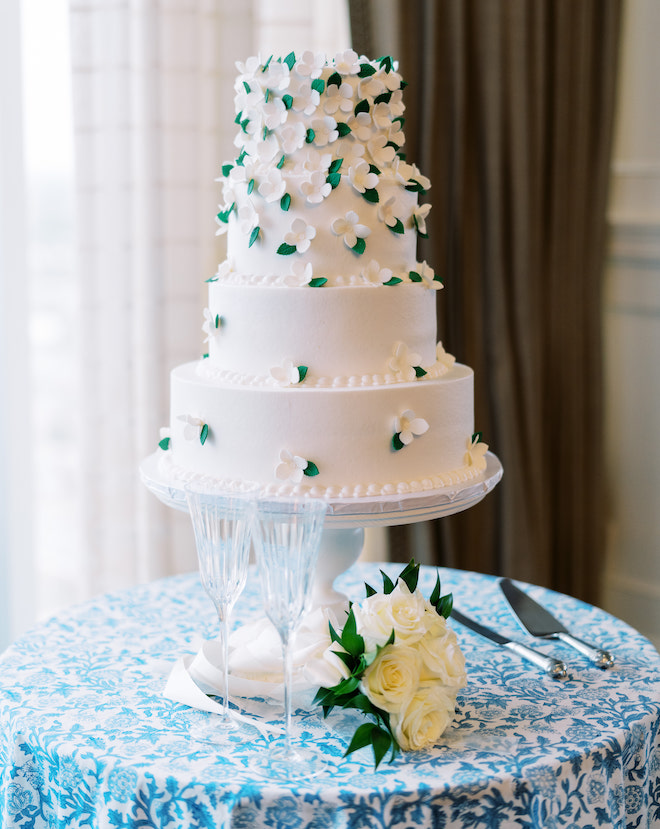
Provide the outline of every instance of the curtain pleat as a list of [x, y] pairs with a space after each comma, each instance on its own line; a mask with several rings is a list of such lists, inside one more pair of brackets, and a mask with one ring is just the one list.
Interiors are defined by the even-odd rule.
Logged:
[[[419, 254], [446, 278], [438, 300], [439, 335], [448, 351], [475, 369], [475, 425], [504, 464], [504, 480], [479, 504], [466, 512], [434, 521], [425, 530], [397, 527], [390, 530], [391, 555], [402, 560], [413, 554], [423, 560], [509, 576], [549, 586], [597, 602], [605, 522], [602, 409], [601, 285], [605, 244], [605, 218], [620, 21], [620, 0], [495, 0], [421, 0], [415, 3], [400, 2], [387, 23], [398, 32], [400, 71], [410, 84], [406, 94], [406, 152], [432, 180], [429, 240], [421, 240]], [[381, 18], [362, 43], [360, 28], [352, 27], [353, 46], [360, 53], [379, 55], [378, 33], [384, 24]], [[376, 0], [351, 0], [352, 20], [379, 14]]]

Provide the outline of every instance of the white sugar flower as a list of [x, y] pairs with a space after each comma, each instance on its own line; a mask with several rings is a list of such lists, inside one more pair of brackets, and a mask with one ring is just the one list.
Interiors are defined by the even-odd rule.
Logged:
[[308, 50], [303, 52], [302, 56], [298, 60], [295, 65], [295, 69], [299, 75], [313, 79], [320, 78], [325, 64], [325, 55], [322, 53], [314, 53]]
[[248, 80], [254, 76], [262, 67], [261, 59], [260, 56], [250, 56], [245, 62], [236, 60], [235, 65], [240, 75], [239, 79], [241, 82], [244, 78]]
[[298, 253], [303, 253], [307, 251], [310, 246], [312, 240], [316, 235], [316, 230], [313, 226], [309, 225], [301, 218], [296, 218], [291, 225], [291, 230], [285, 234], [284, 239], [285, 243], [292, 246], [295, 246]]
[[265, 178], [260, 181], [258, 188], [259, 193], [268, 203], [272, 202], [279, 201], [285, 193], [286, 185], [280, 171], [275, 168], [271, 168]]
[[352, 112], [353, 108], [353, 88], [351, 84], [344, 82], [340, 86], [332, 85], [328, 86], [324, 98], [324, 111], [329, 115], [334, 115], [339, 111], [346, 114]]
[[410, 180], [420, 185], [422, 189], [427, 190], [431, 188], [431, 182], [429, 178], [423, 175], [415, 164], [411, 165], [412, 171], [409, 177]]
[[313, 121], [311, 127], [314, 132], [314, 145], [322, 147], [337, 140], [339, 136], [336, 120], [330, 116], [325, 116], [321, 119], [317, 119]]
[[290, 72], [288, 64], [278, 61], [271, 61], [266, 70], [261, 76], [261, 82], [265, 88], [269, 89], [282, 91], [288, 88], [290, 81]]
[[284, 277], [285, 284], [291, 287], [301, 287], [309, 284], [313, 277], [313, 269], [311, 263], [306, 263], [298, 259], [291, 264], [291, 273]]
[[287, 119], [287, 110], [282, 98], [271, 98], [268, 102], [264, 104], [262, 109], [263, 117], [263, 124], [270, 130], [274, 130], [283, 124]]
[[393, 214], [393, 206], [395, 202], [395, 197], [392, 196], [384, 202], [379, 204], [377, 213], [379, 220], [385, 223], [389, 227], [395, 227], [399, 219]]
[[276, 380], [279, 385], [284, 387], [294, 385], [300, 383], [300, 372], [297, 366], [290, 360], [284, 360], [280, 366], [277, 366], [270, 369], [270, 373], [274, 380]]
[[331, 153], [320, 153], [315, 149], [308, 148], [306, 153], [299, 154], [299, 158], [293, 170], [294, 175], [306, 178], [315, 172], [322, 172], [326, 177], [331, 163], [332, 163], [333, 157]]
[[362, 270], [361, 274], [363, 278], [368, 284], [381, 285], [387, 282], [392, 278], [393, 274], [392, 270], [387, 268], [381, 268], [380, 264], [373, 258], [366, 267]]
[[376, 166], [383, 166], [391, 164], [395, 156], [395, 149], [391, 146], [387, 146], [387, 137], [380, 133], [367, 142], [367, 149]]
[[[258, 142], [252, 155], [255, 159], [255, 163], [264, 166], [270, 166], [272, 161], [281, 153], [280, 145], [275, 134], [270, 134], [263, 140]], [[286, 125], [283, 129], [287, 129]]]
[[249, 236], [254, 228], [259, 224], [259, 215], [250, 200], [239, 207], [238, 214], [239, 226], [242, 234]]
[[214, 313], [208, 308], [203, 309], [204, 321], [202, 328], [203, 332], [207, 334], [204, 342], [209, 342], [218, 334], [222, 321], [220, 316]]
[[186, 414], [184, 415], [180, 415], [176, 418], [185, 424], [183, 430], [183, 436], [186, 441], [194, 441], [199, 439], [203, 428], [205, 424], [201, 418]]
[[380, 129], [386, 129], [392, 122], [391, 114], [389, 105], [385, 103], [378, 103], [371, 109], [372, 116], [372, 120], [375, 126]]
[[348, 178], [354, 189], [360, 193], [365, 193], [365, 191], [374, 189], [378, 183], [378, 175], [370, 171], [370, 168], [366, 161], [358, 161], [351, 166], [348, 171]]
[[278, 133], [281, 150], [288, 155], [292, 154], [297, 150], [304, 146], [306, 137], [306, 130], [304, 124], [300, 121], [294, 122], [289, 120]]
[[392, 160], [391, 169], [393, 178], [400, 183], [406, 184], [410, 181], [412, 176], [414, 173], [414, 167], [401, 159], [400, 157], [395, 155], [394, 159]]
[[438, 279], [436, 279], [434, 270], [424, 261], [417, 264], [417, 271], [421, 277], [422, 281], [426, 287], [435, 290], [439, 290], [444, 287], [443, 283]]
[[427, 234], [426, 219], [431, 209], [431, 203], [427, 203], [425, 204], [416, 206], [413, 210], [413, 220], [416, 227], [420, 234]]
[[[344, 160], [344, 166], [348, 167], [355, 161], [365, 157], [365, 147], [358, 142], [352, 141], [341, 141], [340, 153]], [[336, 153], [340, 151], [335, 148]]]
[[358, 94], [360, 99], [371, 98], [375, 98], [386, 90], [386, 87], [381, 77], [377, 74], [375, 74], [359, 80], [358, 87]]
[[[380, 74], [380, 75], [388, 90], [394, 92], [401, 89], [402, 80], [402, 76], [395, 71], [394, 72], [384, 73]], [[394, 67], [398, 66], [398, 62], [395, 62]]]
[[401, 147], [405, 142], [405, 135], [400, 121], [393, 121], [387, 131], [387, 135], [388, 141], [397, 145], [397, 147]]
[[466, 465], [473, 466], [479, 470], [485, 469], [487, 465], [487, 461], [485, 456], [488, 449], [488, 445], [481, 441], [481, 433], [477, 433], [470, 438], [467, 442], [467, 450], [465, 458]]
[[399, 379], [406, 382], [410, 382], [416, 379], [417, 374], [414, 367], [419, 366], [421, 358], [418, 354], [409, 351], [408, 347], [402, 342], [398, 342], [395, 346], [394, 354], [389, 362], [389, 367]]
[[456, 358], [452, 355], [445, 351], [443, 344], [439, 341], [436, 346], [436, 358], [437, 362], [445, 366], [448, 370], [452, 368], [456, 361]]
[[355, 75], [360, 71], [360, 67], [358, 54], [353, 50], [350, 49], [336, 55], [334, 59], [334, 64], [337, 72], [343, 75]]
[[332, 190], [331, 184], [327, 182], [327, 177], [324, 171], [316, 171], [311, 173], [309, 179], [301, 184], [300, 188], [308, 203], [312, 204], [316, 204], [320, 203], [329, 195]]
[[403, 95], [402, 90], [398, 89], [393, 92], [389, 102], [390, 109], [392, 117], [395, 118], [403, 116], [405, 109], [403, 102]]
[[368, 142], [374, 135], [372, 116], [369, 112], [360, 112], [356, 115], [351, 116], [348, 120], [348, 124], [354, 136], [359, 140], [363, 142]]
[[300, 456], [294, 455], [284, 448], [280, 453], [280, 463], [276, 468], [275, 472], [276, 476], [279, 480], [287, 480], [295, 484], [301, 483], [304, 474], [304, 470], [308, 467], [308, 462]]
[[295, 92], [292, 88], [290, 92], [292, 95], [292, 109], [297, 112], [301, 112], [307, 115], [313, 115], [320, 102], [320, 95], [318, 91], [312, 88], [311, 81], [304, 81], [297, 86]]
[[332, 224], [332, 229], [336, 236], [342, 236], [344, 242], [348, 248], [353, 248], [357, 243], [358, 238], [364, 239], [370, 235], [370, 228], [359, 223], [359, 217], [355, 211], [350, 211], [342, 218], [337, 218]]
[[425, 433], [429, 428], [428, 422], [422, 418], [418, 418], [412, 410], [405, 410], [402, 415], [396, 418], [394, 422], [394, 430], [402, 444], [406, 445], [410, 444], [415, 436], [419, 436]]

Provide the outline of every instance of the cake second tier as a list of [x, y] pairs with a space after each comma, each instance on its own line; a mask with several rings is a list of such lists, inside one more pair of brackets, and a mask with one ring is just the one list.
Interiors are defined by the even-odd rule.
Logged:
[[457, 363], [441, 377], [379, 386], [331, 388], [305, 387], [282, 388], [266, 385], [233, 385], [199, 375], [203, 361], [175, 367], [171, 376], [171, 414], [170, 441], [162, 460], [168, 472], [183, 480], [203, 477], [238, 486], [246, 482], [259, 484], [272, 494], [308, 494], [329, 498], [360, 498], [436, 489], [476, 478], [483, 471], [485, 447], [473, 434], [473, 371]]

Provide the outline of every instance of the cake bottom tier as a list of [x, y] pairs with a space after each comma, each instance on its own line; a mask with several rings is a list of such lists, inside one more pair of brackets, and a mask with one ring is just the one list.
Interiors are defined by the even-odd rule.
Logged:
[[320, 388], [228, 385], [198, 375], [196, 362], [175, 367], [171, 375], [171, 418], [169, 447], [162, 457], [165, 470], [181, 479], [210, 478], [228, 484], [257, 483], [273, 494], [307, 494], [329, 498], [355, 498], [430, 490], [470, 480], [483, 472], [483, 457], [473, 451], [473, 371], [457, 363], [444, 377], [372, 387]]

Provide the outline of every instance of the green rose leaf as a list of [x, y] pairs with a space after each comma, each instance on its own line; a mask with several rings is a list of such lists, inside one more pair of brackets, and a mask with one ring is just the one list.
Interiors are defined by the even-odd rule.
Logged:
[[257, 225], [252, 231], [249, 238], [249, 247], [252, 247], [259, 238], [261, 228]]
[[395, 584], [390, 578], [384, 571], [380, 570], [383, 581], [383, 590], [386, 595], [388, 595], [392, 593], [395, 587]]
[[325, 82], [321, 78], [317, 78], [312, 81], [311, 86], [312, 89], [320, 94], [323, 94], [325, 87]]
[[396, 452], [404, 448], [404, 445], [400, 439], [400, 432], [393, 435], [391, 443], [392, 447]]
[[420, 564], [416, 564], [413, 558], [406, 566], [403, 571], [399, 575], [399, 579], [405, 582], [411, 593], [415, 591], [418, 585]]
[[315, 463], [308, 460], [307, 465], [303, 471], [304, 475], [309, 477], [313, 477], [319, 475], [319, 470]]
[[207, 424], [203, 424], [200, 434], [200, 442], [202, 446], [204, 445], [207, 439], [209, 432], [209, 428]]
[[292, 50], [284, 59], [283, 62], [288, 66], [290, 70], [293, 70], [295, 63], [296, 59], [295, 54]]
[[328, 79], [327, 84], [328, 86], [332, 85], [341, 86], [342, 82], [342, 77], [340, 73], [334, 72]]
[[323, 287], [327, 282], [327, 278], [323, 277], [315, 277], [310, 280], [309, 286], [314, 288], [319, 287]]
[[280, 200], [280, 206], [283, 211], [288, 211], [290, 207], [291, 203], [291, 194], [285, 193]]
[[362, 195], [365, 200], [371, 203], [379, 203], [379, 198], [377, 190], [374, 188], [372, 189], [366, 189]]
[[166, 437], [161, 440], [160, 440], [158, 444], [159, 448], [160, 448], [165, 451], [169, 449], [170, 443], [170, 437]]
[[294, 253], [298, 250], [295, 245], [290, 245], [286, 243], [282, 243], [277, 249], [277, 253], [281, 255], [289, 255]]
[[360, 256], [365, 252], [366, 246], [366, 241], [362, 238], [358, 238], [355, 244], [351, 249]]
[[398, 277], [393, 276], [391, 279], [384, 283], [382, 283], [386, 286], [393, 286], [401, 283], [402, 279]]

